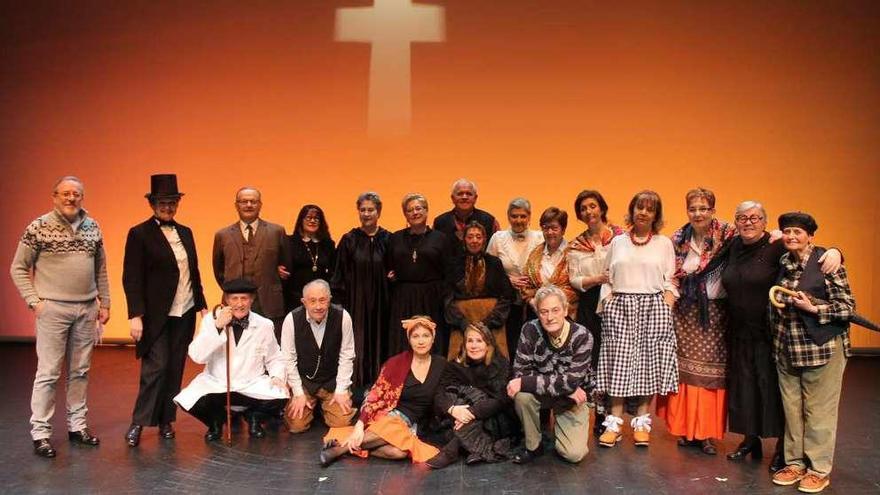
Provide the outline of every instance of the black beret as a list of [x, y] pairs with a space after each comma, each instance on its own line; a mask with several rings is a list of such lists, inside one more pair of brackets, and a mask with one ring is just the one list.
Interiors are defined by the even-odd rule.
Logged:
[[788, 212], [779, 216], [778, 221], [780, 230], [791, 227], [799, 227], [806, 231], [809, 235], [813, 235], [818, 228], [818, 226], [814, 218], [809, 214], [801, 212]]
[[257, 291], [257, 287], [250, 279], [242, 278], [235, 279], [225, 282], [222, 287], [223, 292], [227, 294], [244, 293], [254, 293]]

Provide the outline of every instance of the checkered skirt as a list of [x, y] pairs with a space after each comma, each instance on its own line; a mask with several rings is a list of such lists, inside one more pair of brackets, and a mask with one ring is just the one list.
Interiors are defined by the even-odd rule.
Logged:
[[678, 368], [672, 311], [664, 302], [662, 294], [632, 294], [616, 293], [604, 306], [602, 325], [602, 339], [597, 372], [597, 389], [615, 397], [640, 396], [678, 392]]

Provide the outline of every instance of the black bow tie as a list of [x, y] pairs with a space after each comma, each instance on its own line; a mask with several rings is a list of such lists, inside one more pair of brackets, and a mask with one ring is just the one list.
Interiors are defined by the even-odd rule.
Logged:
[[240, 319], [233, 318], [230, 324], [232, 327], [235, 340], [235, 343], [238, 344], [242, 335], [244, 330], [249, 326], [249, 320], [247, 316]]
[[177, 224], [174, 220], [164, 221], [160, 219], [156, 218], [156, 220], [158, 223], [160, 227], [165, 226], [175, 227], [176, 229]]

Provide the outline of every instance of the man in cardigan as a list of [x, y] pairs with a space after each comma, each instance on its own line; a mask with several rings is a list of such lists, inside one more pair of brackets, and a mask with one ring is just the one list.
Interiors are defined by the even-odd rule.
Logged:
[[513, 368], [513, 378], [507, 386], [507, 394], [514, 399], [516, 411], [523, 425], [525, 440], [525, 449], [515, 456], [514, 462], [521, 464], [529, 463], [544, 453], [540, 424], [540, 409], [552, 409], [555, 414], [555, 445], [557, 453], [565, 460], [572, 463], [579, 462], [588, 452], [589, 412], [586, 402], [587, 395], [584, 389], [590, 368], [592, 337], [586, 327], [566, 319], [568, 304], [564, 293], [556, 286], [545, 286], [538, 290], [535, 297], [539, 318], [526, 323], [523, 328]]
[[302, 307], [297, 308], [286, 316], [282, 325], [281, 349], [287, 364], [287, 377], [292, 395], [285, 412], [285, 419], [290, 433], [300, 433], [309, 429], [313, 419], [313, 410], [320, 400], [325, 423], [330, 427], [348, 427], [355, 411], [352, 407], [350, 390], [355, 353], [351, 318], [347, 311], [338, 306], [330, 304], [331, 294], [328, 282], [317, 278], [303, 288]]
[[240, 220], [216, 232], [214, 237], [212, 261], [215, 279], [221, 287], [227, 281], [243, 277], [253, 281], [257, 287], [256, 297], [253, 303], [253, 311], [273, 321], [276, 338], [280, 340], [281, 323], [284, 317], [284, 302], [281, 282], [289, 276], [284, 227], [259, 218], [262, 204], [260, 191], [252, 187], [243, 187], [236, 194], [235, 205]]
[[463, 242], [465, 227], [472, 222], [479, 222], [485, 229], [487, 239], [491, 238], [494, 233], [500, 229], [499, 225], [494, 216], [482, 210], [475, 208], [477, 197], [477, 186], [472, 181], [462, 178], [453, 183], [451, 194], [451, 198], [454, 206], [452, 210], [444, 213], [435, 218], [433, 228], [445, 234], [451, 239], [455, 238], [459, 240], [459, 244], [463, 250]]
[[56, 452], [49, 440], [52, 432], [51, 420], [55, 407], [55, 389], [66, 353], [68, 358], [66, 395], [69, 440], [79, 444], [93, 446], [98, 445], [98, 438], [90, 434], [86, 422], [86, 394], [91, 357], [99, 326], [109, 320], [110, 296], [102, 234], [98, 224], [82, 208], [84, 190], [82, 182], [77, 177], [67, 176], [57, 181], [53, 190], [53, 210], [31, 222], [22, 236], [12, 262], [10, 272], [14, 283], [36, 318], [36, 351], [38, 360], [31, 401], [31, 434], [36, 454], [47, 458], [56, 457]]

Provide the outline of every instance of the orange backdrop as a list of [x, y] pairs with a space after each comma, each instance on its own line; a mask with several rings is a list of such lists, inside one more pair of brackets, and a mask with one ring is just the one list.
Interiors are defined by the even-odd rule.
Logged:
[[[372, 44], [337, 41], [337, 8], [374, 6], [372, 1], [301, 0], [285, 2], [26, 2], [2, 7], [0, 162], [7, 178], [0, 187], [7, 206], [2, 219], [0, 254], [8, 264], [26, 223], [51, 208], [50, 187], [57, 176], [74, 173], [86, 181], [86, 208], [100, 221], [106, 237], [113, 302], [109, 338], [128, 337], [120, 266], [127, 229], [149, 215], [144, 195], [151, 173], [177, 172], [185, 196], [177, 219], [193, 227], [210, 302], [219, 300], [209, 261], [213, 231], [234, 221], [233, 192], [250, 183], [264, 191], [264, 217], [289, 228], [301, 204], [312, 201], [325, 207], [334, 239], [356, 224], [354, 197], [366, 189], [378, 190], [387, 204], [382, 223], [393, 230], [404, 224], [398, 203], [406, 191], [421, 191], [430, 199], [432, 216], [449, 208], [449, 184], [462, 175], [480, 186], [479, 206], [503, 217], [508, 199], [520, 195], [530, 198], [537, 213], [552, 203], [568, 210], [578, 190], [599, 188], [610, 202], [612, 220], [619, 223], [630, 195], [644, 187], [658, 190], [668, 205], [667, 235], [686, 221], [683, 193], [699, 184], [717, 192], [719, 216], [730, 221], [735, 204], [746, 199], [763, 200], [773, 220], [783, 210], [803, 209], [818, 217], [817, 243], [842, 247], [861, 312], [880, 320], [874, 292], [880, 271], [874, 249], [878, 242], [880, 117], [878, 2], [626, 2], [626, 6], [579, 0], [459, 0], [421, 4], [442, 7], [442, 41], [411, 44], [411, 129], [395, 133], [375, 133], [368, 115]], [[9, 313], [0, 325], [0, 337], [15, 338], [33, 336], [33, 320], [7, 276], [0, 285]], [[880, 347], [880, 335], [854, 330], [854, 345]], [[376, 4], [408, 11], [408, 0], [378, 0]], [[569, 238], [582, 227], [572, 220]]]

